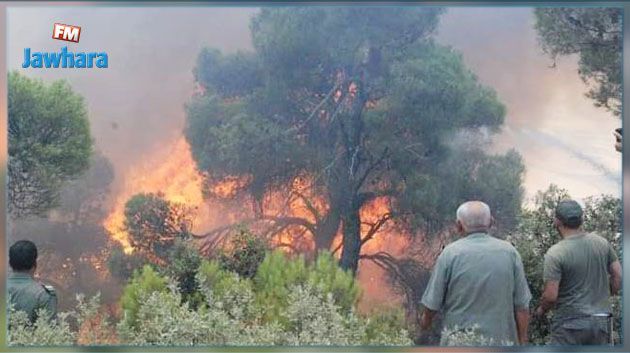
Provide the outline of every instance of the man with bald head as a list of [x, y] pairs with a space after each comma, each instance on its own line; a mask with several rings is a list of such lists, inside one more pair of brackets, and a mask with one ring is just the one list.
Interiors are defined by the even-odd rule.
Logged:
[[[423, 313], [421, 327], [425, 330], [429, 329], [436, 313], [441, 312], [444, 328], [450, 331], [476, 328], [478, 332], [498, 345], [507, 344], [527, 343], [527, 330], [529, 318], [529, 303], [531, 296], [526, 280], [521, 259], [516, 249], [507, 242], [491, 236], [487, 233], [494, 222], [488, 205], [479, 201], [470, 201], [461, 205], [456, 212], [457, 222], [457, 229], [462, 238], [446, 246], [437, 260], [427, 287], [421, 301], [425, 308]], [[448, 342], [448, 337], [442, 336], [441, 344]]]

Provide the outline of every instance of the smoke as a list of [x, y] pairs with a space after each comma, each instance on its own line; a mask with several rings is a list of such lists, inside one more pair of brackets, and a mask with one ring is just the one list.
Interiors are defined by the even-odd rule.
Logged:
[[[209, 46], [228, 52], [251, 49], [249, 20], [257, 8], [177, 7], [17, 7], [8, 9], [8, 68], [20, 70], [27, 75], [48, 80], [65, 79], [86, 98], [96, 145], [113, 163], [116, 173], [114, 188], [123, 180], [129, 168], [140, 162], [152, 151], [172, 143], [181, 133], [185, 118], [183, 108], [195, 88], [192, 72], [197, 55], [202, 47]], [[621, 123], [604, 110], [595, 108], [590, 100], [584, 97], [586, 86], [578, 79], [576, 57], [559, 60], [556, 69], [549, 68], [552, 62], [538, 47], [531, 8], [478, 8], [450, 8], [441, 20], [437, 37], [440, 42], [453, 46], [463, 53], [464, 60], [482, 82], [495, 88], [508, 110], [505, 131], [495, 139], [495, 151], [515, 148], [523, 154], [528, 171], [524, 186], [530, 195], [552, 182], [567, 186], [576, 196], [586, 196], [590, 193], [619, 193], [619, 179], [613, 180], [602, 170], [621, 175], [619, 155], [612, 150], [612, 130]], [[70, 49], [107, 51], [110, 56], [110, 68], [103, 70], [21, 70], [23, 48], [56, 51], [62, 44], [49, 38], [54, 21], [83, 26], [80, 44], [68, 44]], [[604, 169], [590, 165], [591, 173], [599, 175], [598, 188], [582, 189], [576, 177], [536, 158], [541, 154], [538, 150], [545, 150], [553, 154], [563, 150], [564, 158], [578, 151], [590, 160], [597, 160]], [[568, 137], [562, 146], [531, 139], [520, 132], [522, 128]], [[553, 170], [553, 176], [543, 170]]]
[[[173, 151], [185, 122], [184, 106], [195, 89], [192, 72], [198, 52], [207, 45], [228, 52], [251, 49], [249, 20], [257, 8], [179, 7], [10, 7], [7, 11], [8, 66], [30, 77], [42, 78], [46, 81], [65, 79], [86, 99], [95, 145], [113, 164], [114, 176], [110, 195], [118, 195], [127, 177], [133, 175], [134, 166], [155, 158], [156, 152]], [[553, 183], [566, 188], [577, 198], [606, 192], [619, 195], [620, 156], [613, 148], [612, 130], [620, 125], [620, 121], [601, 109], [596, 109], [584, 95], [586, 88], [578, 77], [575, 57], [560, 60], [556, 68], [551, 70], [551, 59], [542, 53], [536, 41], [531, 8], [451, 8], [441, 20], [436, 39], [461, 51], [466, 63], [478, 76], [481, 82], [495, 88], [508, 111], [504, 130], [493, 139], [493, 150], [499, 153], [513, 147], [523, 155], [527, 170], [525, 187], [529, 196]], [[26, 46], [36, 51], [57, 51], [66, 44], [71, 51], [106, 51], [109, 56], [109, 69], [45, 70], [21, 69], [23, 50]], [[53, 234], [61, 258], [99, 245], [78, 234], [36, 225], [11, 235], [40, 232], [40, 238]], [[56, 22], [82, 26], [81, 42], [64, 44], [51, 39], [52, 25]], [[471, 139], [488, 142], [487, 133]]]
[[[28, 76], [42, 78], [46, 80], [67, 79], [74, 89], [84, 96], [88, 105], [92, 131], [96, 145], [114, 164], [118, 183], [129, 167], [143, 160], [147, 153], [172, 141], [181, 133], [185, 117], [183, 108], [194, 90], [192, 71], [198, 52], [206, 45], [230, 52], [251, 47], [248, 22], [255, 9], [250, 8], [134, 7], [113, 8], [109, 7], [48, 7], [8, 8], [8, 63], [10, 69], [18, 69]], [[53, 22], [72, 24], [82, 27], [81, 41], [77, 44], [67, 43], [70, 50], [105, 51], [109, 56], [109, 68], [101, 70], [43, 70], [21, 69], [23, 48], [29, 47], [35, 50], [57, 51], [65, 44], [50, 39]]]
[[[185, 121], [184, 107], [195, 88], [192, 72], [198, 52], [205, 46], [215, 47], [227, 52], [250, 48], [248, 20], [256, 10], [252, 8], [176, 7], [14, 7], [7, 10], [8, 68], [32, 77], [49, 81], [66, 79], [75, 90], [85, 98], [96, 148], [111, 161], [114, 171], [109, 200], [105, 200], [104, 210], [108, 213], [125, 183], [126, 178], [134, 173], [134, 167], [148, 161], [153, 162], [156, 152], [174, 151]], [[87, 255], [98, 255], [108, 237], [97, 221], [91, 229], [71, 228], [51, 218], [13, 222], [8, 239], [28, 238], [33, 240], [41, 247], [40, 268], [46, 281], [55, 285], [60, 294], [60, 306], [67, 309], [73, 305], [74, 293], [92, 293], [97, 289], [101, 291], [106, 302], [114, 302], [119, 297], [119, 286], [99, 279], [92, 266], [84, 264]], [[36, 51], [57, 51], [66, 44], [70, 51], [106, 51], [109, 56], [109, 68], [101, 70], [42, 70], [22, 69], [23, 49], [29, 47]], [[51, 40], [52, 25], [56, 22], [82, 26], [81, 41], [77, 44]]]
[[617, 184], [620, 180], [620, 175], [612, 171], [606, 166], [591, 156], [575, 148], [570, 146], [558, 138], [540, 131], [536, 131], [527, 129], [522, 129], [521, 131], [524, 135], [529, 136], [533, 139], [538, 141], [543, 145], [553, 146], [554, 148], [558, 148], [566, 151], [576, 158], [589, 164], [594, 169], [598, 171], [612, 182]]
[[621, 121], [603, 109], [594, 107], [592, 101], [584, 96], [588, 88], [579, 78], [577, 71], [577, 57], [560, 58], [555, 68], [551, 68], [552, 60], [540, 50], [534, 26], [535, 20], [532, 8], [476, 8], [450, 8], [442, 19], [436, 39], [444, 44], [450, 45], [461, 52], [466, 63], [478, 76], [481, 82], [494, 88], [500, 100], [508, 107], [504, 130], [494, 138], [493, 151], [502, 152], [513, 147], [522, 154], [526, 166], [525, 189], [529, 197], [553, 183], [567, 189], [572, 196], [579, 198], [605, 193], [620, 196], [621, 155], [614, 151], [613, 130], [621, 125]]

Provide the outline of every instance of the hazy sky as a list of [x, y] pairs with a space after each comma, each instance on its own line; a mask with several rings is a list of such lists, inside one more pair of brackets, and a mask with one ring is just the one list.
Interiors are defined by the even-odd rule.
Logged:
[[[86, 99], [97, 147], [113, 161], [119, 182], [130, 166], [143, 160], [154, 147], [171, 143], [180, 134], [184, 121], [184, 107], [194, 89], [192, 70], [198, 51], [205, 46], [215, 47], [227, 52], [250, 48], [249, 20], [256, 8], [172, 7], [122, 7], [12, 7], [8, 9], [8, 60], [10, 69], [19, 69], [27, 75], [48, 80], [66, 78]], [[603, 110], [594, 108], [591, 101], [584, 97], [586, 88], [577, 75], [575, 58], [562, 59], [555, 69], [550, 68], [551, 60], [543, 54], [537, 45], [531, 8], [451, 8], [441, 20], [438, 37], [441, 42], [452, 45], [463, 53], [465, 61], [484, 83], [495, 88], [508, 110], [505, 127], [493, 146], [498, 152], [515, 147], [524, 157], [527, 169], [525, 185], [529, 196], [553, 182], [568, 189], [576, 197], [605, 193], [620, 195], [621, 157], [613, 148], [612, 130], [621, 125], [621, 121]], [[20, 68], [25, 46], [35, 50], [58, 51], [62, 43], [50, 39], [53, 22], [58, 22], [82, 26], [81, 43], [68, 45], [70, 50], [105, 51], [109, 54], [109, 69], [95, 69], [37, 70]]]

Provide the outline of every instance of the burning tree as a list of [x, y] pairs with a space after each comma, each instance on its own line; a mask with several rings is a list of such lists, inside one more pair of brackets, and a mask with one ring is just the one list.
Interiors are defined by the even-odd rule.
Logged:
[[190, 234], [191, 224], [191, 212], [183, 205], [167, 201], [158, 194], [137, 194], [126, 203], [125, 212], [125, 227], [131, 238], [131, 242], [133, 246], [147, 256], [157, 256], [154, 261], [164, 260], [168, 254], [169, 249], [174, 245], [177, 240], [186, 240]]
[[[451, 220], [455, 205], [468, 198], [483, 198], [495, 209], [505, 210], [506, 222], [512, 223], [521, 199], [522, 164], [519, 155], [489, 156], [474, 146], [465, 151], [466, 158], [448, 142], [461, 130], [498, 131], [506, 112], [493, 90], [481, 85], [474, 74], [466, 68], [460, 55], [450, 48], [438, 45], [432, 39], [441, 9], [425, 7], [334, 7], [264, 8], [251, 22], [254, 51], [223, 54], [213, 49], [204, 49], [198, 59], [195, 76], [202, 89], [187, 107], [186, 135], [199, 168], [206, 173], [210, 185], [238, 176], [247, 181], [239, 184], [240, 192], [252, 196], [259, 217], [269, 219], [281, 225], [293, 224], [312, 236], [316, 249], [330, 249], [337, 234], [342, 234], [340, 266], [356, 272], [363, 244], [373, 238], [384, 225], [393, 221], [411, 234], [436, 232], [444, 229], [447, 220]], [[307, 217], [281, 217], [264, 213], [264, 195], [289, 188], [291, 197], [300, 199], [309, 213]], [[388, 210], [375, 221], [366, 222], [361, 215], [362, 208], [375, 200], [386, 201]], [[290, 189], [294, 180], [307, 177], [309, 191]], [[462, 161], [449, 164], [456, 170], [445, 170], [443, 161]], [[318, 206], [317, 199], [324, 199], [325, 207]]]

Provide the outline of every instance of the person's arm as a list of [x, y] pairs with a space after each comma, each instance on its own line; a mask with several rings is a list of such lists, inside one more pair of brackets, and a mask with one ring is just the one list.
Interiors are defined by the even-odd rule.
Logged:
[[425, 307], [421, 317], [421, 328], [424, 332], [425, 331], [430, 329], [434, 318], [437, 312], [438, 311], [435, 311]]
[[613, 133], [615, 137], [615, 147], [616, 151], [621, 152], [623, 148], [622, 143], [623, 140], [622, 131], [621, 129], [618, 129], [613, 132]]
[[530, 314], [529, 309], [515, 309], [515, 315], [519, 344], [524, 345], [528, 343], [528, 332], [529, 318]]
[[618, 260], [613, 262], [609, 265], [610, 281], [610, 289], [612, 295], [617, 295], [621, 289], [622, 273], [622, 268], [620, 263]]
[[50, 320], [57, 320], [57, 299], [56, 292], [53, 287], [48, 285], [43, 285], [45, 291], [40, 295], [39, 300], [39, 307], [45, 310]]
[[541, 297], [539, 306], [535, 313], [539, 316], [543, 315], [552, 308], [553, 308], [556, 302], [558, 297], [559, 285], [559, 281], [550, 281], [545, 282], [544, 289], [543, 293]]
[[559, 289], [559, 284], [562, 277], [561, 261], [553, 252], [551, 248], [544, 257], [543, 278], [544, 286], [539, 305], [535, 312], [536, 316], [541, 317], [554, 306], [557, 300]]
[[431, 327], [435, 314], [441, 309], [447, 287], [449, 275], [448, 256], [443, 253], [438, 258], [435, 264], [426, 289], [421, 300], [424, 310], [421, 319], [421, 327], [423, 330], [427, 330]]

